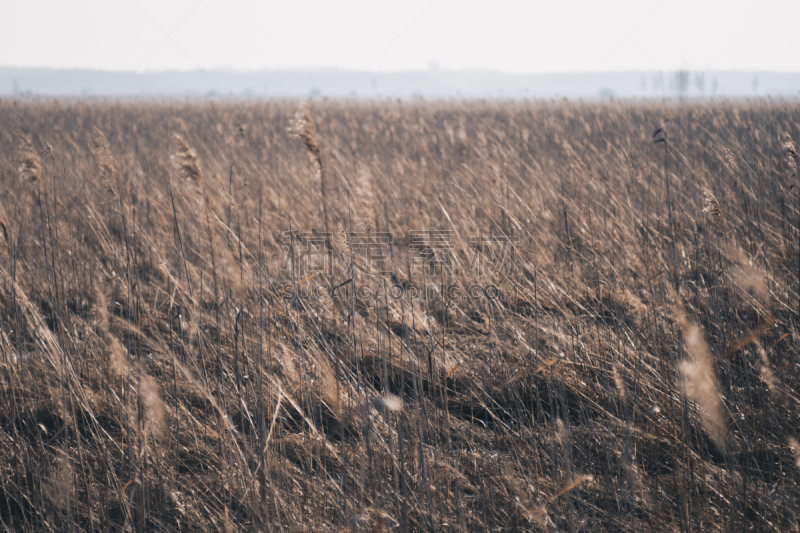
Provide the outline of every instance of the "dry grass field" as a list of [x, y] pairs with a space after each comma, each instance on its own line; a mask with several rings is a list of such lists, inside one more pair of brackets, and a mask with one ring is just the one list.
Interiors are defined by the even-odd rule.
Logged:
[[785, 102], [516, 103], [512, 102], [188, 102], [10, 101], [0, 101], [0, 527], [4, 531], [334, 532], [437, 531], [800, 531], [800, 330], [800, 205], [796, 143], [800, 140], [800, 104]]

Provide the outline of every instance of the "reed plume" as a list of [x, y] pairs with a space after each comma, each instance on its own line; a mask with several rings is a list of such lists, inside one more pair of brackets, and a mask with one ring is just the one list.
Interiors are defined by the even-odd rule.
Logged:
[[119, 184], [109, 145], [105, 136], [99, 128], [95, 128], [93, 142], [93, 153], [95, 157], [98, 173], [104, 185], [114, 198], [119, 197]]
[[178, 149], [175, 160], [178, 168], [182, 176], [196, 183], [204, 188], [204, 181], [203, 174], [197, 154], [193, 149], [180, 134], [175, 133], [172, 138]]
[[797, 175], [800, 168], [800, 158], [795, 144], [791, 137], [787, 134], [785, 135], [785, 139], [783, 146], [786, 153], [786, 158], [792, 172]]
[[723, 220], [722, 210], [716, 197], [710, 188], [704, 187], [702, 190], [704, 203], [703, 212], [710, 215], [715, 219], [719, 221]]
[[683, 381], [684, 389], [688, 397], [695, 401], [702, 411], [701, 422], [708, 435], [721, 450], [728, 450], [727, 427], [724, 416], [724, 407], [719, 391], [719, 386], [714, 365], [715, 360], [704, 338], [702, 328], [689, 320], [683, 307], [678, 300], [678, 295], [672, 294], [675, 301], [673, 312], [673, 318], [676, 324], [683, 332], [685, 345], [690, 358], [680, 362], [679, 367]]
[[19, 152], [19, 158], [18, 171], [21, 179], [28, 182], [35, 183], [39, 181], [42, 169], [41, 160], [28, 135], [20, 133], [18, 136], [20, 142], [18, 150]]
[[322, 201], [323, 213], [323, 217], [326, 233], [330, 233], [328, 218], [326, 190], [325, 178], [322, 161], [321, 148], [316, 125], [312, 115], [306, 103], [304, 102], [294, 116], [290, 124], [289, 133], [298, 138], [304, 143], [315, 170], [315, 180], [319, 180], [320, 194]]

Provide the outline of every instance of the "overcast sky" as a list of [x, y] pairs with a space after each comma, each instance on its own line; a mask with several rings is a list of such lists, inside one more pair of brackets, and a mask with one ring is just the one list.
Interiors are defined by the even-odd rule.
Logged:
[[270, 1], [226, 0], [28, 0], [16, 2], [5, 0], [0, 21], [0, 66], [22, 66], [149, 71], [230, 68], [240, 70], [321, 67], [376, 71], [420, 70], [437, 66], [442, 69], [490, 69], [518, 73], [642, 70], [713, 69], [800, 71], [800, 1], [604, 0], [491, 1], [447, 0], [292, 0]]

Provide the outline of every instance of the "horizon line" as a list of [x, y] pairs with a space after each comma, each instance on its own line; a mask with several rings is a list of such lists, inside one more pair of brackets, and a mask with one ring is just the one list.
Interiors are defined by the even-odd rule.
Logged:
[[441, 67], [398, 70], [361, 70], [353, 68], [322, 66], [306, 67], [263, 67], [248, 69], [242, 69], [231, 67], [218, 67], [183, 69], [177, 68], [139, 71], [133, 70], [75, 66], [69, 67], [0, 65], [0, 69], [65, 71], [70, 72], [78, 71], [112, 73], [137, 74], [192, 73], [212, 71], [239, 74], [250, 74], [266, 72], [333, 72], [371, 74], [442, 73], [470, 73], [481, 72], [513, 76], [550, 75], [618, 74], [629, 74], [676, 73], [680, 72], [697, 73], [737, 73], [800, 74], [800, 70], [750, 69], [726, 68], [693, 68], [683, 67], [672, 69], [641, 69], [591, 70], [537, 71], [513, 72], [481, 67], [455, 68], [445, 68]]

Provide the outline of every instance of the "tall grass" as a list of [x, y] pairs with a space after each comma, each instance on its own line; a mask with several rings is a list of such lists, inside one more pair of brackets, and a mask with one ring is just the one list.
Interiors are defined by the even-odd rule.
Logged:
[[[13, 531], [522, 531], [542, 529], [661, 531], [800, 530], [798, 359], [800, 241], [797, 149], [800, 106], [790, 102], [622, 103], [401, 102], [323, 103], [133, 103], [0, 101], [0, 155], [0, 525]], [[305, 251], [319, 248], [310, 229], [323, 230], [326, 267], [311, 272]], [[669, 149], [653, 143], [652, 133], [669, 118]], [[479, 238], [506, 246], [503, 266]]]

